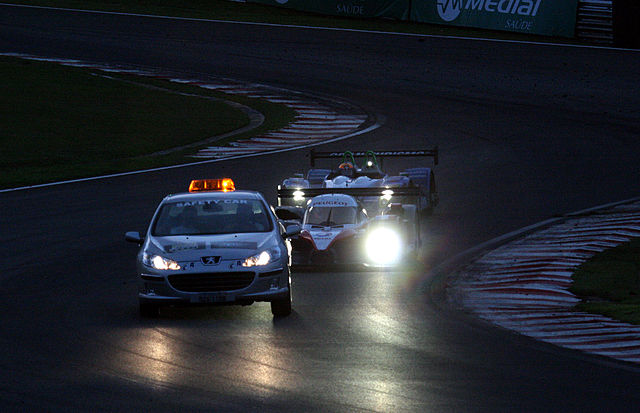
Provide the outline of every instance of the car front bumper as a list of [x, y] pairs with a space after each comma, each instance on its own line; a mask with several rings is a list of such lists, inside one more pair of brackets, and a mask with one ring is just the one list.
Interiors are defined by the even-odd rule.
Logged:
[[266, 272], [255, 272], [251, 280], [244, 281], [249, 284], [240, 288], [233, 287], [226, 290], [223, 286], [227, 283], [232, 282], [238, 273], [190, 274], [187, 281], [176, 279], [182, 274], [155, 275], [144, 273], [140, 275], [139, 290], [139, 302], [160, 305], [238, 304], [249, 304], [256, 301], [271, 301], [289, 298], [289, 272], [287, 268], [282, 268], [277, 270]]

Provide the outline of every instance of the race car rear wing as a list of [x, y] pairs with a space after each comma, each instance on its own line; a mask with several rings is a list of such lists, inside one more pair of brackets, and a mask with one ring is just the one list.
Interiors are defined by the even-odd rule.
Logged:
[[324, 152], [311, 149], [309, 153], [310, 163], [311, 167], [315, 167], [315, 160], [323, 158], [344, 158], [346, 153], [356, 157], [365, 157], [372, 154], [378, 157], [420, 157], [418, 156], [427, 157], [433, 157], [435, 166], [438, 164], [438, 146], [431, 149], [417, 150], [382, 151], [361, 151], [333, 152]]

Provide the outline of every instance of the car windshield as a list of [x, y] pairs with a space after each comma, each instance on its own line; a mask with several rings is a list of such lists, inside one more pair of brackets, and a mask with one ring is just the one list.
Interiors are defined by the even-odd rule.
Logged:
[[351, 224], [356, 224], [356, 215], [357, 211], [356, 207], [329, 207], [319, 206], [315, 207], [311, 206], [305, 213], [304, 224], [308, 225], [329, 226]]
[[271, 221], [267, 215], [266, 207], [260, 200], [246, 199], [219, 199], [217, 200], [200, 200], [196, 201], [167, 203], [162, 206], [152, 227], [152, 235], [157, 236], [218, 234], [235, 233], [266, 232], [272, 230]]

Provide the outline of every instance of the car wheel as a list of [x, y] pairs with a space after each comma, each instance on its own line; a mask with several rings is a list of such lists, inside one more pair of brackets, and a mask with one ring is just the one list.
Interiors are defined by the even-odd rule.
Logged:
[[276, 317], [285, 317], [291, 314], [292, 310], [291, 285], [291, 283], [289, 282], [287, 295], [286, 298], [277, 300], [271, 301], [271, 308], [272, 314]]
[[159, 316], [159, 307], [157, 304], [149, 303], [142, 303], [142, 301], [139, 305], [139, 311], [141, 316], [147, 318], [154, 318]]

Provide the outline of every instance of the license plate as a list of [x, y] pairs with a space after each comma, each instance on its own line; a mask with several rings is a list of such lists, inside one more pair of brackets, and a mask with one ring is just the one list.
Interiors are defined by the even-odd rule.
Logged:
[[218, 303], [234, 301], [236, 298], [227, 294], [199, 294], [191, 297], [191, 302], [194, 303], [208, 304], [213, 303]]

